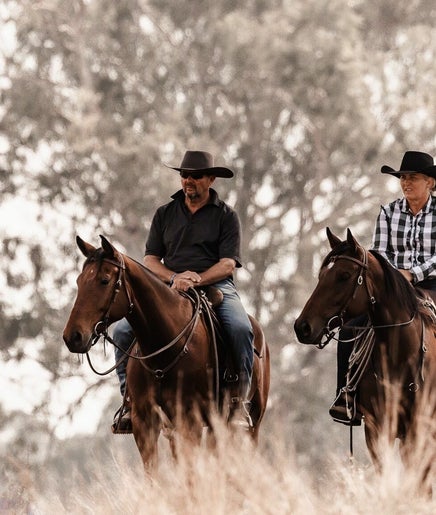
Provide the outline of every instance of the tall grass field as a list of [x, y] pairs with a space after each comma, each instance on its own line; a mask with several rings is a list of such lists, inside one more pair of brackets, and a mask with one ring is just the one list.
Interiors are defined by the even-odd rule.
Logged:
[[[170, 454], [168, 442], [162, 436], [159, 445], [159, 465], [150, 473], [145, 472], [131, 436], [113, 436], [114, 440], [107, 442], [107, 454], [104, 459], [90, 451], [86, 458], [89, 464], [84, 472], [64, 460], [61, 474], [48, 470], [32, 473], [28, 470], [18, 470], [14, 485], [9, 488], [15, 492], [17, 502], [0, 505], [0, 513], [57, 514], [83, 514], [222, 515], [245, 514], [255, 515], [308, 514], [387, 514], [436, 514], [436, 465], [433, 459], [436, 449], [434, 420], [423, 415], [423, 429], [411, 454], [410, 463], [407, 467], [401, 462], [398, 443], [392, 446], [387, 444], [387, 434], [380, 437], [381, 469], [377, 472], [370, 462], [363, 463], [350, 459], [326, 456], [326, 466], [321, 470], [314, 470], [301, 464], [294, 451], [284, 444], [280, 431], [262, 435], [258, 446], [254, 447], [246, 434], [231, 434], [218, 419], [215, 424], [216, 444], [213, 451], [204, 443], [197, 448], [182, 442], [178, 444], [179, 457], [176, 462]], [[424, 466], [430, 464], [429, 482], [433, 489], [423, 487], [421, 474]]]

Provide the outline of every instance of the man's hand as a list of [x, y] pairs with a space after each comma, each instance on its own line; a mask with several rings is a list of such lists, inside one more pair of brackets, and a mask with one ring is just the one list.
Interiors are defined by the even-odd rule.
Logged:
[[179, 290], [186, 291], [191, 287], [195, 287], [201, 282], [201, 278], [199, 274], [195, 272], [191, 271], [186, 271], [175, 275], [173, 282], [171, 287]]

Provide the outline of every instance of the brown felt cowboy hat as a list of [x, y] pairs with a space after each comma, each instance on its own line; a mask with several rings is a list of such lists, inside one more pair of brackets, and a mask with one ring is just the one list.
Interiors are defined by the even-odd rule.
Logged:
[[179, 171], [198, 172], [198, 174], [204, 174], [216, 176], [216, 177], [229, 178], [233, 177], [233, 173], [230, 169], [223, 167], [218, 167], [214, 166], [214, 158], [209, 152], [201, 151], [190, 151], [186, 151], [181, 163], [178, 167], [166, 165], [169, 168]]
[[415, 151], [407, 151], [404, 155], [401, 164], [400, 169], [396, 170], [386, 165], [382, 166], [381, 172], [389, 174], [399, 178], [401, 174], [414, 173], [420, 173], [436, 179], [436, 167], [434, 163], [433, 157], [426, 153]]

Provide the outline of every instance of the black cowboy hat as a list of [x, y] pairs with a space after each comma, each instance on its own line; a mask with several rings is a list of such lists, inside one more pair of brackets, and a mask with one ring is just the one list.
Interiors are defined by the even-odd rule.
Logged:
[[202, 174], [212, 175], [217, 177], [230, 178], [234, 175], [230, 169], [223, 167], [214, 167], [214, 158], [209, 152], [201, 151], [191, 151], [187, 150], [179, 167], [169, 166], [171, 165], [164, 165], [170, 168], [179, 171], [198, 172]]
[[404, 154], [399, 171], [385, 165], [381, 167], [381, 172], [389, 174], [399, 178], [401, 174], [414, 173], [420, 173], [436, 179], [436, 167], [434, 163], [433, 157], [426, 153], [415, 151], [408, 151]]

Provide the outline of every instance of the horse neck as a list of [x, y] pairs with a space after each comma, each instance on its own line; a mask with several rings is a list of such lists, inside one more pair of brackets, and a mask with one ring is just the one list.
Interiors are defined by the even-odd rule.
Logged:
[[368, 291], [369, 296], [373, 296], [375, 302], [369, 307], [369, 317], [374, 328], [376, 345], [374, 350], [379, 359], [385, 360], [391, 374], [395, 375], [402, 374], [409, 361], [414, 361], [420, 351], [422, 328], [422, 321], [419, 313], [410, 313], [400, 302], [396, 302], [398, 295], [386, 290], [383, 270], [377, 261], [374, 267], [368, 275], [369, 284]]
[[132, 313], [126, 317], [137, 335], [141, 335], [141, 341], [146, 341], [158, 346], [162, 342], [167, 341], [177, 334], [192, 314], [192, 309], [190, 301], [186, 299], [170, 288], [147, 269], [132, 259], [126, 258], [126, 275], [127, 287], [131, 290], [133, 307]]
[[374, 326], [392, 325], [404, 322], [410, 319], [410, 313], [405, 313], [405, 310], [402, 308], [401, 303], [395, 302], [395, 295], [385, 287], [385, 275], [382, 267], [375, 257], [369, 254], [368, 268], [365, 280], [368, 299], [368, 314]]

